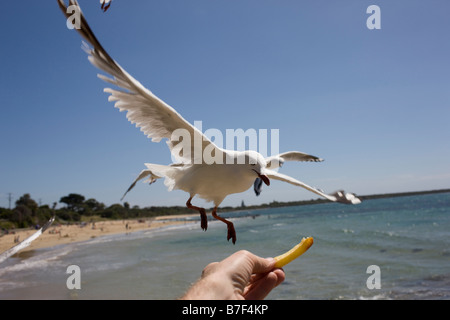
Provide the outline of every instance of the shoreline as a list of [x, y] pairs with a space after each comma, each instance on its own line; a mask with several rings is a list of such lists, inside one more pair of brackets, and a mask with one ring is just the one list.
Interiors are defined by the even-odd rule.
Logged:
[[[54, 223], [38, 238], [32, 242], [29, 246], [20, 251], [15, 255], [37, 249], [51, 247], [59, 245], [85, 241], [95, 238], [107, 235], [131, 233], [144, 230], [151, 230], [163, 227], [198, 222], [197, 220], [191, 220], [186, 218], [195, 217], [199, 216], [196, 214], [185, 214], [183, 215], [177, 215], [159, 216], [155, 218], [147, 219], [133, 219], [111, 220], [65, 225]], [[14, 233], [4, 235], [0, 237], [0, 253], [1, 253], [11, 248], [27, 238], [38, 230], [27, 228], [29, 229], [17, 229]]]
[[[189, 213], [188, 214], [166, 215], [150, 218], [110, 220], [64, 225], [54, 223], [37, 239], [27, 247], [19, 251], [16, 256], [23, 252], [28, 252], [37, 249], [51, 247], [59, 245], [85, 241], [106, 235], [131, 233], [136, 231], [149, 230], [155, 229], [167, 226], [199, 222], [197, 213]], [[0, 254], [13, 247], [30, 236], [38, 230], [30, 228], [25, 229], [17, 229], [11, 234], [0, 235]], [[365, 196], [358, 196], [364, 200], [368, 200], [389, 197], [395, 197], [439, 193], [450, 193], [450, 189], [440, 189], [436, 190], [385, 194], [381, 194]], [[250, 206], [229, 211], [236, 212], [248, 210], [267, 209], [278, 207], [287, 207], [306, 204], [306, 202], [315, 202], [309, 204], [319, 204], [323, 201], [313, 201], [287, 202], [280, 202], [275, 206], [266, 205], [262, 206]], [[228, 213], [228, 210], [223, 211]]]

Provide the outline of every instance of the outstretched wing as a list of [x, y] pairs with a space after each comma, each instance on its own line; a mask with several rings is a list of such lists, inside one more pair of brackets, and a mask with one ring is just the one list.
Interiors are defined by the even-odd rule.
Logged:
[[285, 161], [291, 161], [314, 162], [321, 162], [324, 160], [315, 156], [304, 153], [297, 151], [290, 151], [288, 152], [282, 153], [277, 155], [266, 158], [266, 168], [270, 169], [274, 169], [282, 166]]
[[[291, 161], [314, 162], [322, 162], [323, 159], [304, 153], [297, 151], [291, 151], [272, 156], [266, 158], [266, 169], [275, 169], [281, 167], [285, 161]], [[256, 178], [254, 185], [254, 191], [257, 197], [262, 191], [262, 181], [260, 178]]]
[[121, 198], [121, 202], [128, 192], [132, 190], [138, 181], [143, 179], [149, 177], [145, 182], [151, 184], [155, 182], [156, 180], [167, 176], [167, 175], [171, 176], [171, 174], [178, 169], [184, 167], [184, 164], [180, 163], [174, 164], [168, 165], [170, 166], [155, 164], [145, 163], [148, 169], [142, 170], [138, 176], [130, 186]]
[[335, 202], [339, 202], [347, 204], [357, 204], [361, 203], [361, 200], [351, 193], [346, 193], [343, 191], [338, 191], [332, 194], [326, 194], [320, 190], [310, 186], [289, 176], [276, 172], [272, 170], [267, 170], [266, 168], [265, 173], [269, 179], [273, 179], [283, 181], [306, 189], [328, 200]]
[[[117, 90], [105, 87], [104, 91], [110, 94], [108, 101], [115, 101], [115, 107], [122, 111], [126, 111], [126, 116], [129, 121], [139, 127], [141, 131], [155, 142], [159, 142], [164, 138], [168, 139], [167, 143], [173, 155], [178, 161], [186, 163], [199, 163], [203, 151], [208, 145], [211, 151], [220, 152], [220, 149], [216, 146], [196, 128], [187, 121], [173, 108], [160, 99], [129, 74], [115, 61], [109, 55], [104, 49], [93, 33], [80, 9], [80, 28], [76, 29], [81, 35], [93, 48], [85, 45], [84, 49], [89, 56], [89, 61], [95, 66], [113, 77], [111, 78], [98, 74], [99, 78], [109, 83], [119, 87], [124, 90]], [[67, 8], [63, 0], [57, 0], [59, 5], [65, 16], [69, 18], [73, 11]], [[201, 143], [201, 152], [194, 152], [194, 140]], [[79, 6], [76, 0], [69, 0], [69, 6]]]
[[130, 186], [124, 194], [120, 200], [122, 201], [128, 192], [132, 190], [138, 181], [143, 179], [147, 177], [148, 176], [150, 176], [147, 180], [148, 183], [151, 184], [153, 183], [158, 179], [162, 177], [158, 176], [148, 169], [145, 169], [141, 171], [141, 172], [138, 176]]
[[35, 240], [52, 224], [55, 219], [54, 215], [44, 226], [32, 235], [13, 247], [0, 254], [0, 263], [1, 263], [19, 251], [27, 247]]

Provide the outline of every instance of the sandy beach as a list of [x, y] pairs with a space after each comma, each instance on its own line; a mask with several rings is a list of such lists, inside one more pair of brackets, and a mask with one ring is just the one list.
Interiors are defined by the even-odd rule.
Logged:
[[[161, 216], [149, 219], [137, 219], [115, 220], [101, 221], [90, 223], [80, 223], [68, 225], [63, 225], [55, 222], [37, 239], [29, 246], [20, 251], [18, 254], [40, 248], [50, 247], [58, 245], [88, 240], [94, 238], [106, 235], [126, 233], [159, 228], [171, 225], [190, 223], [196, 222], [183, 219], [193, 215], [172, 215], [170, 216]], [[0, 236], [0, 253], [5, 251], [27, 238], [38, 230], [29, 229], [18, 229], [13, 233]]]

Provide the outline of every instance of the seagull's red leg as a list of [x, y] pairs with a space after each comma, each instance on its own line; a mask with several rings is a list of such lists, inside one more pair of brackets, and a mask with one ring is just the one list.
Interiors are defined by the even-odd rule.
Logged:
[[101, 9], [105, 12], [107, 11], [111, 4], [112, 0], [105, 6], [105, 2], [103, 0], [101, 7]]
[[236, 234], [233, 223], [217, 215], [217, 206], [213, 208], [212, 215], [215, 219], [217, 219], [227, 224], [227, 240], [232, 239], [233, 244], [235, 244], [236, 240]]
[[193, 197], [190, 197], [186, 203], [186, 206], [191, 209], [193, 209], [199, 211], [201, 219], [201, 227], [205, 232], [207, 229], [207, 218], [205, 209], [200, 207], [194, 206], [191, 203], [191, 201]]

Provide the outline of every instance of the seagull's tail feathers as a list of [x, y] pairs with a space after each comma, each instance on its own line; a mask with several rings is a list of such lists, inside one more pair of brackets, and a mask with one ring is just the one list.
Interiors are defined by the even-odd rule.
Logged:
[[289, 176], [276, 172], [272, 170], [266, 169], [265, 172], [268, 178], [283, 181], [297, 186], [302, 187], [324, 198], [334, 202], [338, 202], [348, 204], [357, 204], [361, 203], [361, 199], [357, 198], [355, 194], [351, 193], [347, 193], [343, 191], [338, 191], [332, 194], [327, 194], [323, 192], [319, 189], [317, 189], [308, 185]]

